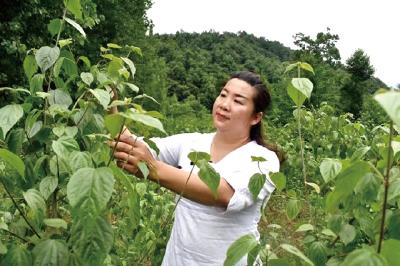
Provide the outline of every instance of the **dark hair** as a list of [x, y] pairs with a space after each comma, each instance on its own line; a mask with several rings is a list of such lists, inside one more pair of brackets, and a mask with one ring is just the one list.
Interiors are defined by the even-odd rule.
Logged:
[[[254, 113], [264, 112], [271, 104], [271, 96], [266, 85], [262, 81], [259, 75], [249, 71], [241, 71], [235, 73], [231, 75], [229, 79], [233, 79], [236, 78], [240, 80], [244, 81], [254, 88], [256, 92], [253, 98], [254, 108]], [[278, 148], [276, 144], [273, 144], [266, 141], [263, 133], [262, 120], [261, 118], [260, 122], [252, 126], [250, 130], [250, 139], [255, 141], [259, 144], [275, 152], [277, 155], [281, 163], [284, 161], [284, 155], [282, 151]]]

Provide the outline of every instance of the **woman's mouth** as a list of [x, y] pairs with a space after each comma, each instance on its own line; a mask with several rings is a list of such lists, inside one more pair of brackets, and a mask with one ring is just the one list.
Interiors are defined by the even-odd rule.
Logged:
[[229, 117], [218, 112], [216, 112], [216, 116], [218, 120], [229, 120]]

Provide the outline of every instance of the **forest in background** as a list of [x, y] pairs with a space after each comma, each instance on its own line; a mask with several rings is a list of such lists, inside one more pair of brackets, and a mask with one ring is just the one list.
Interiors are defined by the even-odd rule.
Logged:
[[[0, 140], [0, 265], [45, 265], [51, 261], [63, 265], [131, 265], [135, 263], [159, 265], [169, 236], [174, 205], [171, 193], [145, 180], [141, 180], [116, 169], [108, 148], [103, 145], [106, 137], [116, 137], [125, 122], [135, 125], [134, 130], [145, 137], [186, 132], [207, 132], [212, 130], [210, 111], [214, 99], [231, 72], [247, 70], [259, 73], [272, 93], [272, 106], [265, 115], [265, 131], [269, 141], [277, 144], [287, 156], [278, 175], [270, 176], [278, 187], [264, 211], [268, 214], [260, 223], [260, 244], [251, 240], [236, 251], [256, 251], [268, 265], [350, 265], [355, 261], [372, 261], [384, 266], [397, 261], [400, 244], [400, 177], [399, 173], [400, 147], [398, 112], [395, 103], [380, 102], [372, 97], [379, 89], [388, 87], [374, 75], [373, 63], [365, 52], [355, 47], [353, 55], [343, 63], [336, 45], [340, 37], [328, 29], [313, 36], [296, 33], [293, 40], [298, 49], [291, 49], [274, 40], [244, 32], [222, 33], [211, 31], [199, 33], [152, 34], [153, 24], [146, 15], [152, 4], [151, 0], [47, 0], [13, 1], [5, 0], [0, 15], [0, 124], [2, 134]], [[303, 103], [293, 102], [288, 89], [293, 80], [300, 77], [309, 80], [313, 88]], [[111, 101], [110, 94], [111, 89], [118, 89], [121, 101]], [[93, 193], [84, 193], [78, 189], [95, 189], [95, 181], [104, 189]], [[120, 115], [109, 114], [110, 108], [120, 105]], [[50, 60], [43, 60], [40, 51], [59, 51], [45, 54]], [[88, 176], [95, 180], [92, 184], [81, 184]], [[81, 207], [80, 196], [87, 202]], [[399, 95], [393, 92], [393, 99]], [[393, 147], [386, 146], [392, 141]]]

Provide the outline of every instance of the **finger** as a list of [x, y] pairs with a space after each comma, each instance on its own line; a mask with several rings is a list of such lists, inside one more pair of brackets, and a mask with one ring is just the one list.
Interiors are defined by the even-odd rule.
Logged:
[[136, 174], [138, 172], [138, 168], [129, 164], [126, 164], [128, 163], [122, 161], [118, 161], [117, 164], [117, 166], [133, 174]]
[[120, 161], [123, 161], [131, 165], [136, 166], [139, 162], [139, 161], [136, 157], [124, 152], [115, 152], [114, 154], [114, 158]]
[[[113, 148], [115, 147], [115, 150], [118, 151], [122, 152], [131, 153], [133, 146], [129, 144], [122, 142], [109, 141], [108, 144], [111, 148]], [[116, 145], [116, 147], [114, 146]]]
[[137, 142], [138, 141], [138, 137], [132, 134], [130, 135], [125, 134], [120, 136], [119, 141], [124, 142], [126, 143], [134, 146]]

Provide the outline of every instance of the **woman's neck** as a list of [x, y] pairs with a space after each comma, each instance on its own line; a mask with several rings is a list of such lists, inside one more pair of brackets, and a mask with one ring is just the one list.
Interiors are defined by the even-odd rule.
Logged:
[[238, 148], [246, 144], [251, 141], [251, 140], [248, 134], [246, 135], [239, 135], [231, 134], [227, 135], [217, 131], [213, 139], [211, 146], [211, 153], [212, 161], [216, 162], [222, 159], [225, 155]]

